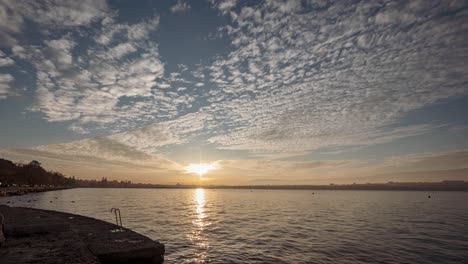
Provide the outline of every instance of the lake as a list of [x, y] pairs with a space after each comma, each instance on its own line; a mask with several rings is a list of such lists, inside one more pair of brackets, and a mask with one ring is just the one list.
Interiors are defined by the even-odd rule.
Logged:
[[93, 189], [81, 188], [0, 198], [0, 204], [55, 210], [88, 216], [115, 223], [114, 215], [109, 211], [113, 206], [121, 209], [123, 226], [166, 244], [166, 263], [365, 263], [369, 262], [392, 263], [466, 263], [468, 259], [468, 192], [356, 191], [258, 190], [214, 189]]

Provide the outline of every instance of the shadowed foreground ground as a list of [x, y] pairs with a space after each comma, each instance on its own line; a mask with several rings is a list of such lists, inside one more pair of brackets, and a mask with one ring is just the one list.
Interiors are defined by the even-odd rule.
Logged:
[[71, 214], [52, 211], [27, 208], [11, 207], [0, 205], [0, 211], [5, 217], [5, 226], [6, 242], [0, 250], [0, 264], [43, 263], [47, 264], [58, 263], [83, 264], [114, 263], [163, 263], [164, 245], [125, 228], [121, 233], [116, 225], [91, 218]]

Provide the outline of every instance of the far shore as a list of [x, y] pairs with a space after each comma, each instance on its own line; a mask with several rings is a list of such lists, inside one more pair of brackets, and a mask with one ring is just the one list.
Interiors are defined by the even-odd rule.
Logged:
[[238, 186], [222, 185], [187, 185], [177, 184], [173, 185], [159, 184], [149, 184], [135, 183], [120, 185], [121, 184], [114, 185], [113, 182], [105, 184], [98, 182], [98, 184], [90, 186], [85, 185], [67, 186], [18, 186], [0, 187], [0, 197], [25, 195], [25, 194], [42, 192], [78, 188], [124, 188], [147, 189], [193, 189], [197, 188], [212, 189], [223, 189], [276, 190], [331, 190], [335, 191], [342, 190], [362, 190], [385, 191], [468, 191], [468, 182], [456, 180], [447, 180], [440, 182], [399, 182], [377, 183], [355, 184], [340, 184], [318, 185], [242, 185]]
[[54, 186], [12, 186], [10, 187], [4, 187], [0, 188], [0, 197], [11, 196], [17, 196], [33, 193], [59, 190], [70, 189], [74, 187]]

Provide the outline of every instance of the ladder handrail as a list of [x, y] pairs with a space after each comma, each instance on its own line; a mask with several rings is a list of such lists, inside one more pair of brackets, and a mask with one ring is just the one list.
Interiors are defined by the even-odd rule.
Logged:
[[[121, 231], [123, 227], [121, 217], [120, 209], [116, 208], [112, 208], [111, 211], [112, 212], [115, 214], [116, 221], [116, 225], [119, 226], [119, 227]], [[118, 214], [118, 219], [117, 216], [117, 212]]]

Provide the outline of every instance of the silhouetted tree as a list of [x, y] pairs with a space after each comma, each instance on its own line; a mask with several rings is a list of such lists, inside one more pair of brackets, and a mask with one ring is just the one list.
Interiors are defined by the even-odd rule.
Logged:
[[32, 161], [28, 164], [28, 165], [32, 167], [41, 167], [41, 163], [35, 160], [34, 160]]

